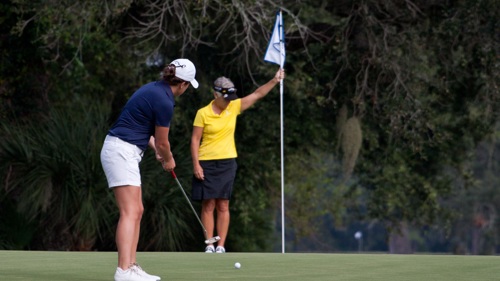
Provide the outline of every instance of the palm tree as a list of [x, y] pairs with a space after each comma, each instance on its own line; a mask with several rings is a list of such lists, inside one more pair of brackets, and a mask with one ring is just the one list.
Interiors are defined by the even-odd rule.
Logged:
[[109, 235], [112, 225], [112, 218], [117, 215], [111, 194], [106, 190], [106, 184], [99, 158], [100, 149], [105, 132], [106, 119], [108, 113], [104, 106], [93, 104], [89, 106], [82, 102], [75, 102], [71, 107], [50, 110], [46, 118], [41, 118], [35, 122], [23, 123], [12, 125], [2, 124], [2, 140], [0, 146], [0, 168], [2, 172], [3, 201], [7, 200], [16, 206], [14, 210], [30, 224], [34, 224], [32, 239], [21, 248], [69, 250], [88, 250], [92, 248], [97, 238]]
[[[2, 175], [0, 197], [0, 218], [19, 217], [15, 220], [0, 220], [0, 248], [66, 250], [114, 250], [114, 235], [118, 212], [113, 194], [108, 188], [100, 161], [100, 152], [104, 138], [109, 128], [108, 119], [111, 106], [106, 103], [83, 101], [75, 101], [69, 106], [51, 109], [46, 117], [33, 122], [29, 122], [11, 125], [5, 123], [0, 125], [2, 131], [0, 143], [0, 170]], [[140, 250], [183, 250], [198, 246], [192, 241], [203, 241], [203, 234], [181, 193], [166, 172], [162, 170], [151, 151], [147, 151], [141, 164], [143, 183], [145, 212], [141, 234]], [[17, 242], [15, 232], [7, 233], [2, 230], [21, 229], [24, 237], [23, 243]], [[178, 175], [188, 175], [186, 171], [179, 167]], [[179, 160], [178, 166], [191, 166]], [[187, 147], [178, 146], [179, 150], [187, 150]]]

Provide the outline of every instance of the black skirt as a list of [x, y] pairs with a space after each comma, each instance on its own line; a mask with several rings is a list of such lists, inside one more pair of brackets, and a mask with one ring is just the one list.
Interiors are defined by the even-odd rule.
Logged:
[[234, 180], [236, 175], [237, 165], [236, 158], [230, 158], [232, 159], [210, 160], [204, 160], [200, 161], [200, 165], [202, 166], [204, 174], [204, 180], [200, 180], [193, 176], [192, 187], [192, 200], [199, 201], [207, 199], [230, 199], [232, 192]]

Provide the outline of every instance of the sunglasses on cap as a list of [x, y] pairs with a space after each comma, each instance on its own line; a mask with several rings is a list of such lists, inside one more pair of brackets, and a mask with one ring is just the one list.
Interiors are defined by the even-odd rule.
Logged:
[[215, 86], [212, 88], [217, 92], [219, 92], [223, 94], [223, 95], [228, 94], [235, 94], [237, 90], [237, 89], [233, 87], [229, 88], [226, 88]]

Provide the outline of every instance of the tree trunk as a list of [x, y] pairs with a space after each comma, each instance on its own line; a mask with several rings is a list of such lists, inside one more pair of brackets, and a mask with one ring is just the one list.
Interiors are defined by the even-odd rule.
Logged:
[[409, 235], [409, 231], [407, 223], [401, 223], [399, 231], [395, 230], [392, 231], [389, 236], [389, 253], [392, 254], [409, 254], [413, 253], [412, 249], [411, 248], [411, 241]]

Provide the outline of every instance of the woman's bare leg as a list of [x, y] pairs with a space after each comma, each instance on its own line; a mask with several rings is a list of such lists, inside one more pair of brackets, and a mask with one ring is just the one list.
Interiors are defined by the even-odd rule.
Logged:
[[144, 208], [142, 202], [142, 194], [141, 187], [135, 186], [122, 186], [118, 187], [114, 187], [113, 189], [118, 207], [120, 212], [120, 216], [116, 231], [116, 243], [118, 251], [118, 266], [124, 270], [128, 269], [131, 264], [136, 262], [136, 255], [140, 229], [140, 224]]
[[202, 205], [201, 218], [203, 225], [207, 231], [207, 235], [206, 239], [210, 238], [214, 236], [214, 229], [215, 221], [214, 216], [215, 204], [216, 200], [214, 199], [207, 199], [202, 201]]
[[218, 242], [218, 246], [220, 246], [224, 247], [225, 241], [227, 237], [230, 220], [229, 204], [229, 200], [225, 199], [217, 199], [216, 201], [217, 217], [217, 221], [216, 225], [217, 231], [217, 235], [221, 238]]

